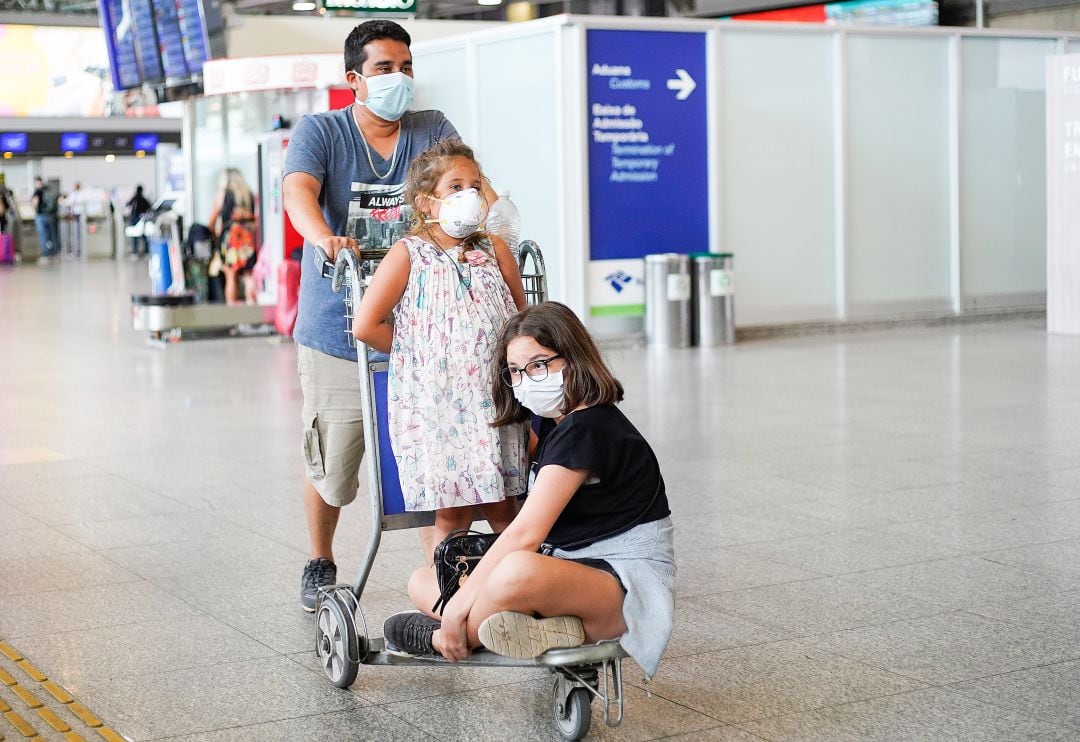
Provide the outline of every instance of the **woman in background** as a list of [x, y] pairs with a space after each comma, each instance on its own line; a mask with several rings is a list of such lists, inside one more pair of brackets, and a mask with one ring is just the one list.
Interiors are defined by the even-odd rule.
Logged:
[[251, 279], [251, 270], [254, 265], [257, 251], [256, 234], [255, 200], [253, 193], [238, 169], [230, 167], [222, 171], [208, 224], [218, 241], [225, 278], [225, 299], [228, 304], [239, 303], [239, 280], [243, 278], [245, 299], [250, 303], [254, 302], [254, 283]]

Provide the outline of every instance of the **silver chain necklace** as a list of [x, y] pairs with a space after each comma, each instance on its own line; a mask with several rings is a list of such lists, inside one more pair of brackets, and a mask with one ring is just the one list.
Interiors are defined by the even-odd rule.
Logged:
[[356, 117], [355, 103], [353, 111], [353, 119], [361, 138], [362, 144], [371, 170], [377, 179], [381, 180], [387, 178], [394, 170], [401, 138], [401, 125], [399, 122], [397, 133], [397, 138], [390, 163], [390, 167], [386, 173], [380, 175], [373, 162], [369, 146], [367, 142], [359, 122]]

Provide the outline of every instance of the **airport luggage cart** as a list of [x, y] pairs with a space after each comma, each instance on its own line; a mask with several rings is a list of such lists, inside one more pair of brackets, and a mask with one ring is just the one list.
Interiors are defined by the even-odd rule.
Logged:
[[[372, 529], [356, 583], [331, 585], [320, 589], [316, 609], [315, 652], [328, 679], [339, 688], [348, 688], [356, 679], [360, 665], [376, 665], [502, 667], [546, 667], [555, 677], [551, 699], [554, 724], [564, 740], [580, 740], [590, 731], [593, 697], [600, 700], [606, 725], [617, 726], [623, 718], [623, 690], [621, 660], [627, 656], [617, 639], [569, 649], [553, 649], [532, 660], [513, 660], [482, 649], [454, 664], [437, 655], [410, 657], [387, 653], [384, 638], [371, 636], [360, 602], [384, 532], [433, 524], [435, 516], [430, 512], [406, 512], [388, 432], [386, 393], [388, 361], [371, 359], [366, 344], [356, 342], [360, 378]], [[332, 264], [318, 247], [314, 254], [323, 276], [331, 280], [334, 291], [344, 291], [346, 330], [350, 338], [354, 308], [363, 297], [364, 283], [385, 251], [378, 255], [365, 251], [341, 250]], [[529, 304], [541, 303], [547, 295], [542, 254], [533, 241], [522, 242], [519, 263]]]

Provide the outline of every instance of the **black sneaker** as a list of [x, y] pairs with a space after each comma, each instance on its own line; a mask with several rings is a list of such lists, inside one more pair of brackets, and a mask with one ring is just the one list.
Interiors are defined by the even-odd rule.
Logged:
[[434, 631], [440, 627], [440, 622], [418, 611], [409, 611], [391, 615], [384, 623], [383, 631], [387, 644], [386, 648], [389, 653], [407, 656], [435, 654], [431, 640]]
[[301, 582], [301, 607], [309, 613], [315, 611], [318, 592], [320, 587], [336, 584], [337, 566], [332, 562], [323, 558], [318, 558], [307, 562], [304, 569]]

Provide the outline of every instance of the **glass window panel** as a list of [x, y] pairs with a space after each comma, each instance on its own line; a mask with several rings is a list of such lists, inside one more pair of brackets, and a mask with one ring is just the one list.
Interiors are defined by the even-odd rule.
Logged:
[[1045, 156], [1045, 58], [1056, 53], [1057, 42], [1047, 39], [1004, 39], [971, 37], [963, 39], [962, 58], [961, 161], [961, 293], [969, 304], [993, 296], [1045, 292], [1046, 277]]
[[944, 38], [895, 37], [851, 34], [848, 39], [848, 272], [849, 310], [853, 315], [910, 309], [940, 309], [950, 306], [949, 191], [949, 41]]
[[722, 179], [723, 248], [737, 254], [739, 323], [819, 319], [835, 317], [834, 131], [833, 36], [825, 34], [754, 33], [725, 31], [722, 38]]

